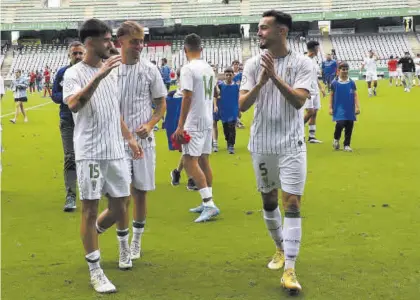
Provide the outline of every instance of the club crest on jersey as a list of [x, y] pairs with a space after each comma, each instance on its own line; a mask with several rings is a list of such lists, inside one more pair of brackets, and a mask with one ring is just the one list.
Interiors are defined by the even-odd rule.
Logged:
[[72, 89], [73, 91], [74, 85], [71, 81], [64, 81], [64, 84], [63, 89], [66, 91], [70, 91], [71, 93]]
[[242, 76], [242, 80], [240, 83], [238, 80], [238, 84], [241, 85], [245, 85], [247, 81], [247, 77], [243, 74]]
[[95, 191], [97, 186], [97, 181], [96, 180], [92, 180], [91, 182], [92, 186], [92, 190]]

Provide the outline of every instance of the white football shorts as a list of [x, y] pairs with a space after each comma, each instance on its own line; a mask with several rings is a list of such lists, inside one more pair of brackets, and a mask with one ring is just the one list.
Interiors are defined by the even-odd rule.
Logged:
[[188, 132], [191, 138], [188, 144], [182, 144], [182, 151], [183, 155], [189, 155], [193, 157], [199, 157], [204, 154], [211, 154], [212, 150], [212, 130], [190, 132]]
[[133, 160], [131, 151], [126, 151], [126, 157], [128, 169], [130, 176], [131, 181], [130, 182], [132, 186], [138, 190], [143, 191], [150, 191], [155, 190], [155, 180], [156, 158], [156, 154], [155, 147], [149, 147], [143, 149], [144, 153], [144, 157], [141, 159]]
[[305, 109], [314, 109], [319, 110], [321, 107], [321, 96], [320, 98], [319, 94], [315, 94], [317, 95], [311, 95], [311, 99], [306, 99], [305, 106], [304, 104]]
[[398, 76], [398, 72], [396, 71], [389, 71], [389, 77], [390, 77], [394, 78]]
[[80, 197], [81, 200], [99, 200], [102, 195], [108, 195], [114, 198], [127, 197], [130, 195], [130, 179], [127, 164], [125, 159], [116, 159], [114, 160], [82, 160], [76, 161], [77, 178]]
[[306, 181], [307, 165], [306, 152], [302, 152], [295, 154], [286, 154], [282, 155], [272, 154], [263, 154], [251, 153], [252, 157], [253, 165], [257, 183], [258, 191], [264, 193], [268, 193], [275, 189], [280, 189], [285, 192], [296, 195], [303, 195]]
[[366, 75], [366, 82], [377, 81], [378, 77], [377, 78], [377, 73], [375, 72], [367, 72]]

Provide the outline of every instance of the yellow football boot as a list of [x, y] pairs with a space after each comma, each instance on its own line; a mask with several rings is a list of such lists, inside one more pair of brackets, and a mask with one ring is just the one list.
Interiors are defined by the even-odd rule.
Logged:
[[272, 259], [268, 264], [268, 268], [272, 270], [278, 270], [282, 268], [284, 264], [285, 261], [284, 250], [282, 249], [277, 248], [277, 249]]
[[295, 293], [295, 294], [299, 293], [302, 289], [302, 288], [297, 279], [295, 271], [293, 268], [290, 268], [285, 270], [281, 279], [281, 284], [283, 288], [284, 288], [291, 293]]

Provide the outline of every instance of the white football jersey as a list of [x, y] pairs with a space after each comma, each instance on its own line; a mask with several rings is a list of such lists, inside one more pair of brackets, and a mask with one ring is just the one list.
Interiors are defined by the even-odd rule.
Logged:
[[27, 78], [22, 75], [17, 79], [14, 79], [12, 82], [12, 90], [14, 95], [14, 99], [24, 98], [27, 97], [27, 88], [29, 84]]
[[313, 80], [312, 87], [313, 95], [318, 95], [320, 91], [319, 90], [318, 79], [318, 75], [320, 71], [320, 69], [315, 56], [312, 58], [308, 56], [308, 57], [311, 61], [312, 62], [314, 71], [313, 76]]
[[[93, 159], [98, 160], [108, 160], [124, 158], [124, 146], [120, 122], [121, 117], [118, 97], [117, 76], [112, 71], [108, 76], [102, 79], [91, 98], [77, 113], [73, 113], [73, 117], [75, 125], [74, 132], [74, 140], [75, 160]], [[77, 93], [86, 86], [100, 69], [93, 67], [81, 62], [66, 70], [63, 83], [63, 95], [64, 103], [67, 103], [68, 97]]]
[[0, 94], [4, 95], [5, 94], [4, 81], [3, 77], [2, 77], [0, 73]]
[[190, 109], [184, 127], [185, 130], [190, 131], [202, 131], [212, 129], [213, 119], [213, 104], [214, 90], [217, 79], [211, 66], [206, 62], [200, 59], [190, 61], [190, 62], [181, 68], [181, 90], [185, 90], [192, 91], [192, 100]]
[[417, 71], [418, 70], [420, 69], [420, 58], [419, 57], [415, 57], [417, 58], [414, 58], [414, 63]]
[[[248, 148], [250, 152], [262, 154], [293, 154], [306, 151], [304, 131], [304, 115], [303, 108], [298, 110], [287, 101], [284, 96], [270, 79], [261, 89], [255, 102], [254, 115]], [[312, 94], [312, 87], [314, 79], [314, 71], [313, 62], [307, 57], [290, 50], [288, 55], [274, 60], [274, 65], [278, 76], [294, 89], [303, 89], [307, 90]], [[261, 59], [261, 55], [257, 55], [248, 60], [245, 65], [240, 89], [250, 91], [258, 83], [259, 75], [263, 68], [260, 66]]]
[[367, 73], [375, 73], [377, 72], [377, 68], [376, 59], [375, 57], [369, 58], [371, 57], [366, 57], [364, 60], [364, 68], [365, 68]]
[[[114, 71], [118, 77], [118, 88], [121, 113], [128, 128], [142, 146], [144, 148], [154, 147], [156, 144], [153, 129], [147, 139], [141, 139], [135, 132], [140, 125], [147, 123], [151, 120], [153, 112], [152, 106], [153, 104], [153, 99], [157, 98], [166, 97], [167, 91], [158, 68], [146, 59], [141, 58], [138, 63], [131, 65], [122, 64], [117, 68]], [[128, 144], [125, 143], [126, 150], [128, 150]]]

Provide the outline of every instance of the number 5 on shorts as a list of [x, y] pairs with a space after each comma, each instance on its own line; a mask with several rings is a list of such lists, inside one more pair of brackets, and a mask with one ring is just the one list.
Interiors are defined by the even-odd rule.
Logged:
[[90, 177], [91, 179], [95, 179], [99, 177], [99, 164], [89, 164], [90, 173]]
[[261, 176], [266, 176], [268, 173], [268, 171], [266, 167], [264, 166], [267, 164], [263, 163], [260, 163], [259, 165], [259, 169], [261, 172]]

